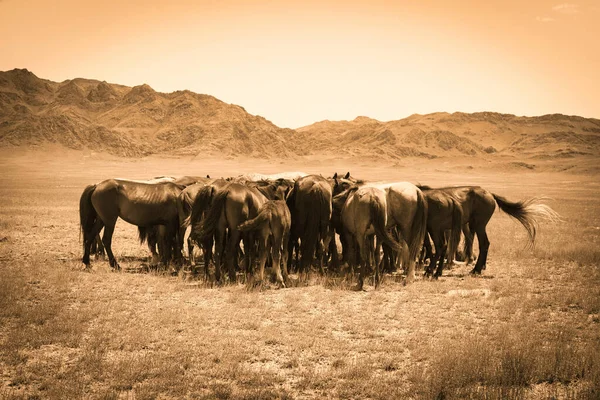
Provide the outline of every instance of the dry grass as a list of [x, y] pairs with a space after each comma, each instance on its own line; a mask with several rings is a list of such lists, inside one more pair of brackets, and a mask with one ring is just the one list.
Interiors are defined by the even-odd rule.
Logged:
[[[438, 281], [421, 280], [407, 287], [389, 277], [380, 289], [358, 293], [347, 290], [354, 281], [314, 275], [309, 281], [287, 289], [248, 290], [243, 284], [215, 288], [198, 281], [156, 273], [137, 273], [147, 251], [137, 243], [135, 229], [120, 221], [115, 234], [115, 252], [129, 272], [110, 273], [106, 261], [93, 261], [93, 273], [81, 272], [79, 264], [81, 253], [77, 221], [77, 201], [83, 186], [107, 176], [139, 176], [183, 172], [175, 160], [102, 164], [90, 161], [64, 169], [53, 163], [38, 167], [19, 158], [1, 162], [6, 172], [0, 183], [0, 398], [196, 398], [215, 399], [348, 398], [600, 398], [600, 274], [597, 249], [600, 242], [600, 201], [589, 177], [566, 178], [560, 175], [531, 175], [528, 188], [511, 182], [511, 175], [474, 175], [473, 182], [511, 199], [543, 194], [553, 197], [550, 205], [563, 215], [564, 224], [542, 224], [536, 251], [524, 251], [525, 231], [506, 216], [495, 215], [489, 226], [491, 245], [487, 270], [480, 279], [468, 276], [468, 266], [458, 265]], [[404, 172], [427, 184], [466, 183], [468, 177], [416, 169]], [[366, 167], [353, 173], [367, 177], [395, 176], [395, 170]], [[224, 175], [244, 166], [229, 164], [219, 169]], [[190, 173], [207, 173], [199, 163]], [[278, 169], [309, 169], [296, 165]]]

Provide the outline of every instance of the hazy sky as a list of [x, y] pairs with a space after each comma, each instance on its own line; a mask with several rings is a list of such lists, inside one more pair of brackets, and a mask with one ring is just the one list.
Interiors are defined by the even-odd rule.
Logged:
[[569, 2], [539, 0], [523, 1], [503, 0], [325, 1], [291, 1], [181, 0], [164, 1], [0, 0], [0, 70], [27, 68], [40, 77], [56, 81], [79, 77], [92, 78], [131, 86], [146, 83], [158, 91], [167, 92], [184, 89], [213, 95], [225, 102], [239, 104], [251, 113], [262, 115], [279, 126], [296, 128], [322, 119], [339, 120], [364, 115], [381, 120], [399, 119], [414, 113], [494, 111], [527, 116], [559, 112], [600, 118], [600, 0]]

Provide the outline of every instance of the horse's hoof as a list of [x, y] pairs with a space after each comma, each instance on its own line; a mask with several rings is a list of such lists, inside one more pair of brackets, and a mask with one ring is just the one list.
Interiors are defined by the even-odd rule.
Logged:
[[481, 271], [474, 269], [470, 271], [470, 275], [475, 276], [479, 276], [481, 275]]
[[83, 264], [83, 270], [81, 271], [86, 272], [92, 272], [92, 269], [90, 265], [88, 264]]

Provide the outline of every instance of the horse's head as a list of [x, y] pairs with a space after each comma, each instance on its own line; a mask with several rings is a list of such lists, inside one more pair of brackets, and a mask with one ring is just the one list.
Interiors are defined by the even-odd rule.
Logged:
[[332, 177], [327, 180], [332, 184], [333, 196], [335, 196], [343, 192], [354, 185], [363, 183], [363, 181], [351, 177], [350, 172], [347, 172], [341, 179], [336, 172]]

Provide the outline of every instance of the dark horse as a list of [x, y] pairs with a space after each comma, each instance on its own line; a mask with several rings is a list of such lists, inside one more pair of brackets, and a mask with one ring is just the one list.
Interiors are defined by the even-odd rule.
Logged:
[[[203, 251], [204, 264], [205, 270], [205, 276], [208, 277], [210, 260], [212, 260], [212, 252], [214, 239], [211, 235], [201, 239], [198, 235], [202, 220], [210, 208], [217, 192], [230, 183], [224, 179], [216, 179], [206, 184], [197, 186], [193, 185], [185, 189], [179, 197], [178, 204], [180, 215], [180, 232], [183, 232], [188, 226], [192, 226], [188, 241], [190, 264], [193, 260], [193, 244], [195, 243], [201, 247]], [[182, 216], [186, 219], [181, 220]], [[186, 193], [187, 189], [191, 190]]]
[[126, 221], [141, 228], [140, 233], [145, 229], [158, 225], [164, 226], [166, 231], [162, 247], [162, 257], [164, 262], [168, 263], [171, 257], [171, 248], [174, 243], [176, 258], [181, 252], [177, 248], [178, 239], [173, 243], [172, 238], [176, 237], [178, 230], [177, 198], [183, 187], [171, 182], [151, 183], [118, 179], [109, 179], [94, 185], [90, 185], [85, 188], [80, 199], [80, 225], [84, 239], [84, 253], [82, 261], [87, 269], [90, 264], [90, 249], [95, 239], [104, 226], [102, 241], [109, 259], [110, 266], [115, 269], [120, 269], [112, 251], [111, 242], [116, 222], [119, 217]]
[[[560, 218], [558, 214], [546, 205], [539, 203], [540, 198], [533, 198], [516, 202], [509, 201], [505, 198], [490, 192], [478, 186], [463, 186], [459, 187], [449, 187], [434, 189], [453, 196], [459, 201], [463, 211], [462, 228], [465, 238], [465, 250], [468, 258], [472, 260], [472, 250], [474, 237], [476, 233], [479, 244], [479, 256], [471, 274], [480, 274], [486, 266], [488, 251], [490, 244], [486, 231], [486, 227], [494, 212], [497, 204], [501, 210], [521, 223], [526, 230], [530, 240], [530, 245], [534, 246], [538, 222], [538, 218], [544, 218], [552, 220], [556, 220]], [[425, 193], [433, 189], [427, 186], [419, 186]], [[455, 255], [449, 254], [450, 259]]]
[[[433, 277], [437, 278], [442, 275], [447, 247], [449, 262], [455, 252], [460, 240], [462, 225], [463, 214], [461, 205], [459, 200], [450, 194], [441, 190], [428, 190], [424, 192], [428, 205], [427, 226], [427, 231], [430, 236], [435, 248], [435, 255], [430, 255], [430, 263], [425, 273], [425, 276], [432, 276], [436, 263], [440, 262]], [[425, 238], [425, 245], [428, 254], [431, 254], [431, 244], [427, 238]], [[450, 230], [449, 243], [446, 239], [446, 232]]]
[[[244, 244], [246, 269], [250, 269], [253, 261], [251, 257], [253, 242], [251, 232], [242, 233], [237, 227], [245, 221], [256, 217], [260, 208], [268, 199], [258, 190], [239, 183], [230, 183], [218, 191], [214, 196], [212, 203], [205, 216], [197, 225], [192, 227], [192, 233], [196, 241], [204, 242], [214, 237], [215, 243], [215, 277], [218, 283], [221, 278], [221, 260], [225, 255], [225, 264], [228, 270], [230, 282], [235, 282], [236, 276], [234, 263], [238, 252], [239, 243], [243, 238]], [[195, 219], [196, 216], [193, 209], [191, 218]], [[224, 249], [226, 237], [227, 239], [227, 250]]]
[[292, 219], [290, 242], [290, 252], [299, 239], [301, 242], [300, 249], [301, 261], [300, 272], [309, 272], [318, 246], [322, 250], [329, 243], [323, 243], [330, 235], [330, 223], [332, 211], [332, 185], [324, 177], [317, 175], [309, 175], [300, 178], [296, 181], [293, 188], [289, 193], [286, 200], [291, 213]]
[[[192, 177], [190, 178], [196, 178], [196, 182], [186, 187], [179, 195], [177, 200], [177, 204], [179, 219], [179, 233], [180, 247], [183, 248], [183, 242], [187, 228], [190, 225], [191, 221], [192, 208], [201, 190], [208, 185], [212, 185], [214, 181], [216, 183], [213, 187], [217, 186], [220, 187], [225, 185], [225, 181], [221, 179], [213, 180], [209, 178]], [[195, 264], [193, 252], [193, 241], [190, 234], [187, 241], [188, 251], [188, 256], [190, 264]]]
[[[257, 239], [259, 243], [259, 257], [260, 279], [264, 283], [264, 269], [269, 253], [272, 257], [273, 267], [277, 281], [281, 286], [285, 287], [285, 281], [288, 277], [287, 263], [289, 239], [291, 222], [291, 217], [288, 206], [284, 200], [268, 200], [259, 210], [258, 214], [255, 218], [248, 220], [237, 227], [241, 231], [253, 231], [257, 233]], [[283, 273], [282, 275], [280, 261], [283, 261]]]

